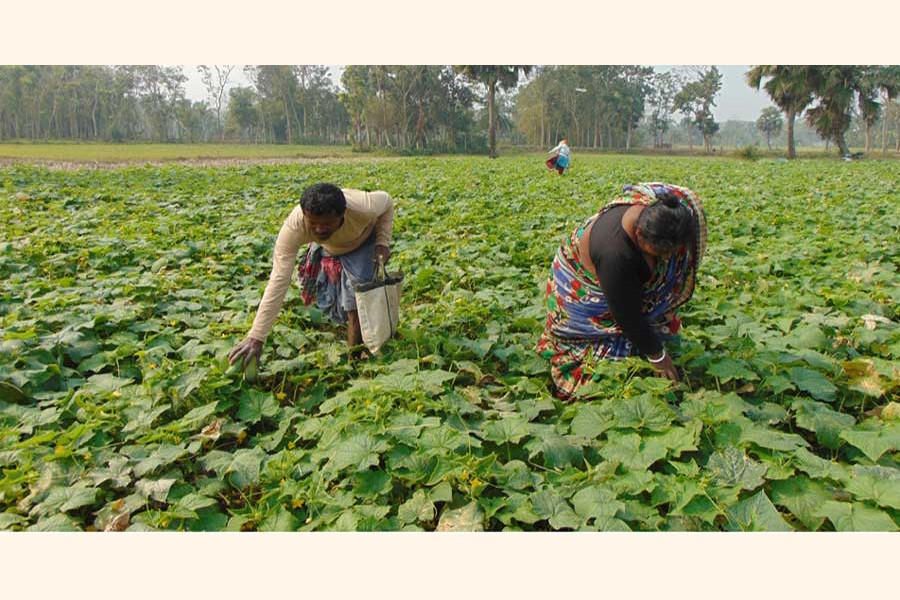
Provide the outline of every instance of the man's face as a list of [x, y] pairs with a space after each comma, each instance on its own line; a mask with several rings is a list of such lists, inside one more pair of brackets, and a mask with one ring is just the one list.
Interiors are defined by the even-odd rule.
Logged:
[[315, 238], [319, 241], [325, 241], [336, 231], [340, 228], [344, 220], [342, 215], [313, 215], [303, 210], [304, 219]]

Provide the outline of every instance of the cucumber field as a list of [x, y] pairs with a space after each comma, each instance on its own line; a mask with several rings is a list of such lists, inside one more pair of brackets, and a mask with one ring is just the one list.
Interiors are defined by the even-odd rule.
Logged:
[[[55, 170], [24, 164], [0, 165], [0, 531], [896, 531], [900, 516], [900, 161], [809, 158], [793, 160], [579, 154], [564, 177], [547, 172], [540, 154], [491, 159], [467, 156], [323, 161], [218, 167], [177, 164]], [[534, 349], [545, 322], [544, 290], [553, 255], [565, 235], [618, 194], [624, 184], [660, 180], [690, 188], [702, 198], [710, 235], [693, 299], [679, 311], [685, 328], [672, 352], [685, 380], [676, 384], [657, 377], [644, 359], [597, 364], [597, 379], [566, 404], [551, 395], [549, 365]], [[390, 269], [404, 272], [399, 336], [370, 360], [349, 360], [344, 331], [301, 302], [299, 289], [292, 285], [252, 381], [228, 365], [227, 353], [248, 332], [271, 269], [274, 238], [305, 187], [318, 181], [391, 193], [396, 209]]]

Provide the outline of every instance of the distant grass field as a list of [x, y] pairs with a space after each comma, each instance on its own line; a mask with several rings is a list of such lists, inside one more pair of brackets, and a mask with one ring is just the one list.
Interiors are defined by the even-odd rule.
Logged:
[[349, 146], [328, 146], [253, 144], [130, 144], [74, 143], [59, 142], [55, 143], [10, 143], [0, 144], [0, 159], [52, 160], [81, 162], [164, 161], [191, 159], [217, 159], [240, 158], [260, 159], [273, 158], [302, 158], [306, 159], [357, 156]]
[[[310, 159], [360, 159], [401, 155], [389, 149], [380, 149], [369, 152], [354, 152], [351, 146], [335, 145], [220, 144], [213, 143], [183, 144], [128, 144], [68, 142], [64, 141], [42, 142], [0, 143], [0, 161], [56, 161], [78, 163], [112, 163], [223, 160]], [[717, 146], [714, 153], [706, 155], [702, 147], [679, 146], [669, 149], [635, 148], [627, 152], [622, 150], [603, 150], [573, 147], [575, 162], [581, 156], [622, 154], [667, 157], [716, 157], [739, 158], [740, 149]], [[546, 155], [546, 149], [530, 146], [514, 146], [501, 145], [499, 151], [502, 156]], [[837, 158], [836, 150], [825, 151], [821, 148], [799, 148], [798, 157], [804, 159]], [[754, 158], [777, 158], [785, 156], [785, 150], [776, 148], [771, 150], [757, 147], [754, 151]], [[866, 153], [865, 159], [898, 158], [900, 153], [890, 150], [885, 157], [878, 149]], [[855, 153], [862, 148], [852, 148]], [[474, 157], [484, 153], [473, 153]]]

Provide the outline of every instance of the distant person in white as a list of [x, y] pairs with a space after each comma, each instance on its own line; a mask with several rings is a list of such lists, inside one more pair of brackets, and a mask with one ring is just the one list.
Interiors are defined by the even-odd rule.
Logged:
[[559, 175], [563, 174], [565, 170], [569, 166], [571, 157], [571, 150], [566, 139], [562, 139], [559, 144], [547, 153], [553, 155], [546, 162], [548, 169], [553, 170], [555, 169]]

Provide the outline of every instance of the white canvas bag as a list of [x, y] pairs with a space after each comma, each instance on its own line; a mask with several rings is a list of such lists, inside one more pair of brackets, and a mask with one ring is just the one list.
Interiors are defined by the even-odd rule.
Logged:
[[374, 354], [379, 352], [385, 342], [395, 334], [399, 320], [400, 293], [403, 277], [402, 272], [388, 274], [383, 263], [379, 258], [372, 282], [356, 285], [355, 293], [363, 342], [367, 349]]

